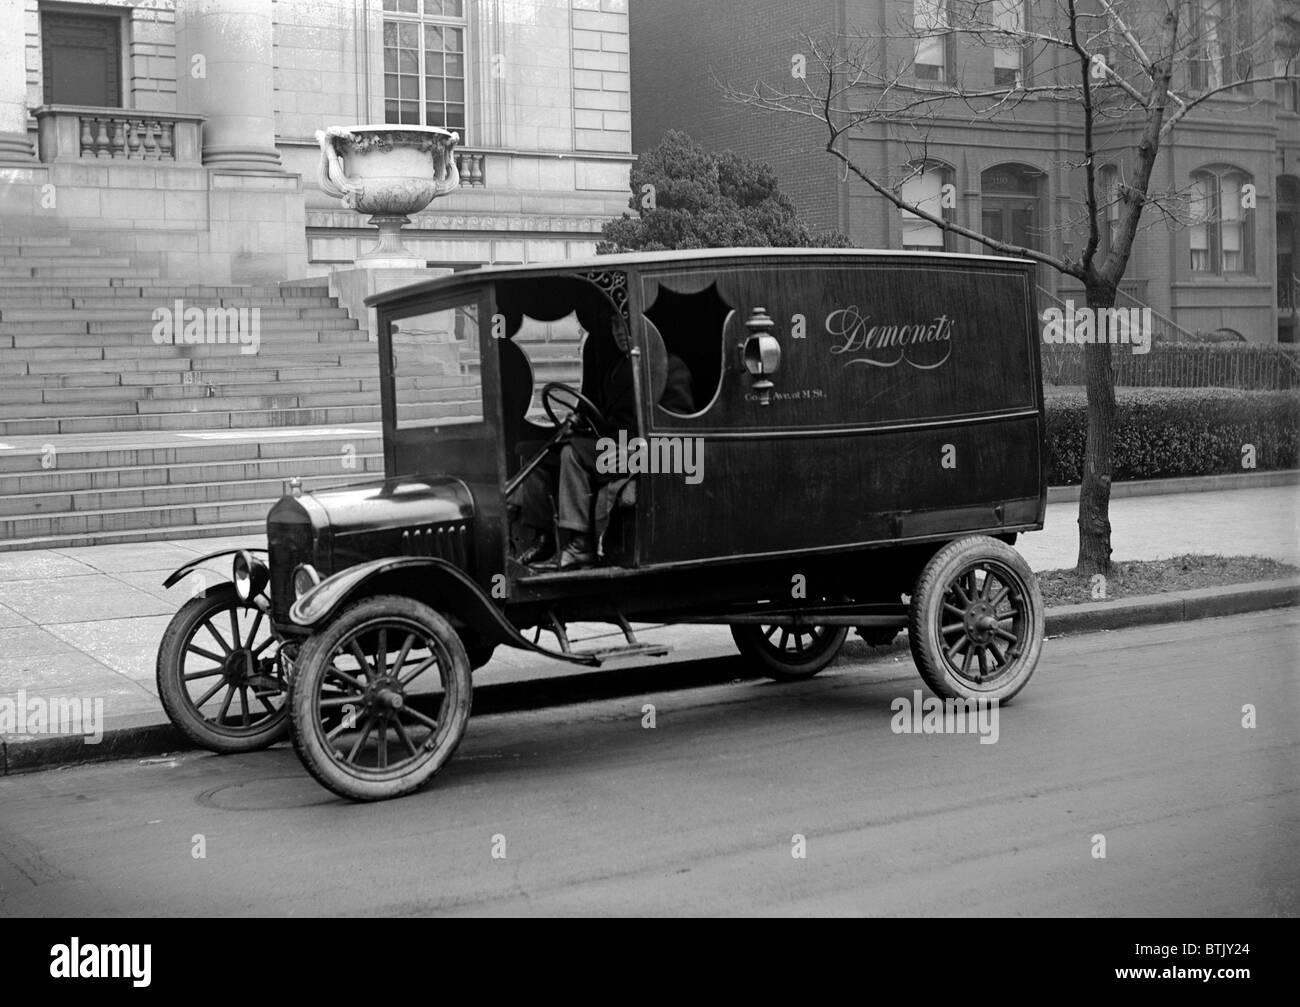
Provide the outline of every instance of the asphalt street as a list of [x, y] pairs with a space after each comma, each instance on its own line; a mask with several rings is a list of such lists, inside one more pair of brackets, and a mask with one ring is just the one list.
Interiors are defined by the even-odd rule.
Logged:
[[[1047, 641], [1036, 676], [1014, 704], [999, 711], [996, 744], [969, 734], [895, 734], [895, 702], [922, 688], [904, 646], [880, 654], [857, 642], [823, 675], [802, 684], [747, 682], [475, 718], [456, 757], [429, 788], [412, 797], [371, 806], [343, 803], [311, 781], [288, 746], [240, 758], [201, 754], [49, 771], [0, 779], [0, 915], [198, 914], [371, 916], [445, 914], [1295, 915], [1300, 912], [1300, 731], [1300, 610], [1284, 610]], [[1242, 726], [1245, 706], [1254, 707], [1255, 727]]]

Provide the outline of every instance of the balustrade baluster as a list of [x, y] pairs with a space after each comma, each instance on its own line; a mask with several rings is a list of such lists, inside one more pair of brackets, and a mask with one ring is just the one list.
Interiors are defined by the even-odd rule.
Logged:
[[111, 155], [114, 158], [120, 158], [124, 157], [126, 144], [125, 137], [125, 120], [118, 118], [113, 118], [112, 123], [113, 129]]
[[139, 134], [139, 130], [141, 123], [137, 120], [132, 119], [128, 121], [127, 127], [128, 151], [127, 157], [130, 159], [140, 159], [142, 156], [141, 145], [141, 139]]
[[160, 160], [173, 160], [173, 134], [174, 124], [170, 122], [160, 122], [160, 138], [159, 142], [160, 150]]
[[97, 118], [97, 128], [95, 141], [96, 153], [96, 158], [107, 158], [111, 156], [110, 142], [108, 132], [108, 120], [103, 118]]
[[157, 142], [154, 132], [155, 123], [150, 120], [144, 120], [144, 160], [158, 160], [158, 155]]
[[80, 128], [80, 146], [79, 157], [85, 157], [89, 155], [93, 155], [93, 138], [91, 130], [91, 121], [89, 117], [84, 116], [79, 118]]

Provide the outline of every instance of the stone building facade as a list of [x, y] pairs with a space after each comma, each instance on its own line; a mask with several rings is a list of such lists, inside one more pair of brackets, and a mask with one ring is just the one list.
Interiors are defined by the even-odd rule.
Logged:
[[433, 266], [540, 261], [591, 252], [603, 221], [625, 209], [631, 145], [627, 0], [87, 0], [77, 3], [0, 0], [0, 231], [69, 231], [177, 279], [243, 283], [323, 275], [373, 244], [373, 228], [318, 189], [316, 130], [332, 125], [395, 122], [448, 125], [463, 134], [457, 158], [463, 185], [419, 214], [403, 232], [406, 245]]
[[[929, 247], [979, 252], [985, 247], [907, 216], [855, 178], [843, 179], [826, 151], [827, 129], [811, 119], [759, 111], [724, 100], [721, 83], [746, 91], [762, 80], [781, 88], [791, 82], [791, 59], [808, 54], [810, 40], [860, 31], [890, 37], [873, 52], [874, 66], [895, 69], [904, 83], [941, 90], [953, 78], [972, 91], [1001, 85], [1019, 74], [1036, 82], [1067, 71], [1040, 48], [1015, 52], [938, 30], [926, 41], [913, 35], [921, 17], [942, 20], [948, 0], [810, 0], [796, 5], [769, 0], [733, 0], [709, 6], [707, 16], [686, 0], [634, 4], [631, 15], [634, 151], [652, 148], [667, 129], [682, 129], [709, 148], [731, 148], [770, 164], [814, 229], [839, 228], [857, 245], [882, 248]], [[1152, 211], [1136, 244], [1123, 289], [1127, 295], [1155, 309], [1175, 331], [1231, 330], [1252, 341], [1296, 340], [1300, 265], [1300, 120], [1296, 80], [1280, 85], [1259, 83], [1215, 100], [1172, 132], [1156, 163], [1156, 188], [1181, 191], [1203, 222], [1168, 226]], [[1081, 232], [1068, 224], [1081, 210], [1082, 119], [1078, 105], [1031, 99], [1019, 103], [1012, 114], [981, 120], [957, 103], [936, 107], [933, 116], [914, 132], [867, 124], [856, 134], [849, 149], [854, 161], [880, 176], [897, 178], [921, 157], [928, 170], [912, 183], [917, 197], [938, 200], [939, 189], [950, 184], [955, 197], [947, 211], [968, 227], [1046, 250], [1079, 253]], [[1229, 25], [1240, 31], [1272, 7], [1247, 0], [1196, 0], [1207, 16], [1220, 17], [1221, 37], [1179, 63], [1179, 74], [1197, 73], [1209, 84], [1234, 71], [1225, 44]], [[1030, 24], [1054, 5], [1007, 0], [1006, 11]], [[1044, 266], [1039, 278], [1047, 293], [1065, 298], [1079, 293]], [[1118, 132], [1108, 139], [1120, 167], [1137, 141]]]

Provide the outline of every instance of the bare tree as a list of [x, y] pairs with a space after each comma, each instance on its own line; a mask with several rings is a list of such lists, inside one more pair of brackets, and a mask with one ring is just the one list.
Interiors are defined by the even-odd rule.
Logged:
[[[965, 237], [999, 253], [1030, 258], [1080, 282], [1093, 311], [1112, 308], [1143, 222], [1186, 220], [1189, 210], [1205, 215], [1186, 195], [1153, 186], [1153, 168], [1171, 133], [1192, 116], [1227, 115], [1219, 96], [1253, 94], [1252, 86], [1296, 76], [1297, 0], [1080, 0], [917, 0], [897, 24], [803, 36], [791, 73], [776, 85], [765, 81], [751, 87], [723, 83], [727, 98], [761, 110], [811, 118], [826, 128], [826, 151], [841, 163], [846, 181], [851, 174], [897, 207], [949, 233]], [[1017, 245], [956, 221], [935, 206], [904, 198], [904, 184], [925, 168], [931, 132], [937, 119], [1008, 123], [1044, 102], [1068, 103], [1082, 144], [1071, 164], [1074, 206], [1061, 225], [1077, 229], [1079, 239], [1058, 252]], [[1109, 571], [1111, 550], [1110, 502], [1115, 395], [1110, 343], [1100, 341], [1084, 346], [1088, 409], [1086, 455], [1080, 496], [1078, 570], [1086, 574]], [[902, 142], [910, 154], [906, 164], [873, 168], [860, 164], [846, 148], [850, 138], [866, 134]], [[955, 72], [955, 52], [991, 51], [996, 54], [993, 86], [965, 87]]]

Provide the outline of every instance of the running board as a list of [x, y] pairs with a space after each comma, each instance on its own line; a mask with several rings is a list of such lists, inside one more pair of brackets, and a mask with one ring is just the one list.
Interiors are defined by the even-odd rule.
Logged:
[[531, 643], [524, 641], [528, 648], [560, 659], [592, 666], [596, 666], [619, 659], [638, 657], [662, 657], [672, 652], [673, 648], [665, 644], [645, 643], [638, 641], [629, 623], [620, 611], [614, 609], [609, 615], [609, 620], [619, 627], [626, 641], [622, 645], [578, 650], [572, 647], [564, 620], [552, 609], [545, 613], [549, 626], [537, 625], [537, 637], [544, 627], [555, 636], [560, 648], [559, 652], [540, 647], [536, 638]]
[[663, 657], [672, 652], [673, 648], [669, 645], [646, 643], [636, 643], [631, 645], [585, 650], [574, 650], [573, 655], [591, 658], [596, 664], [602, 664], [618, 659], [632, 657]]

